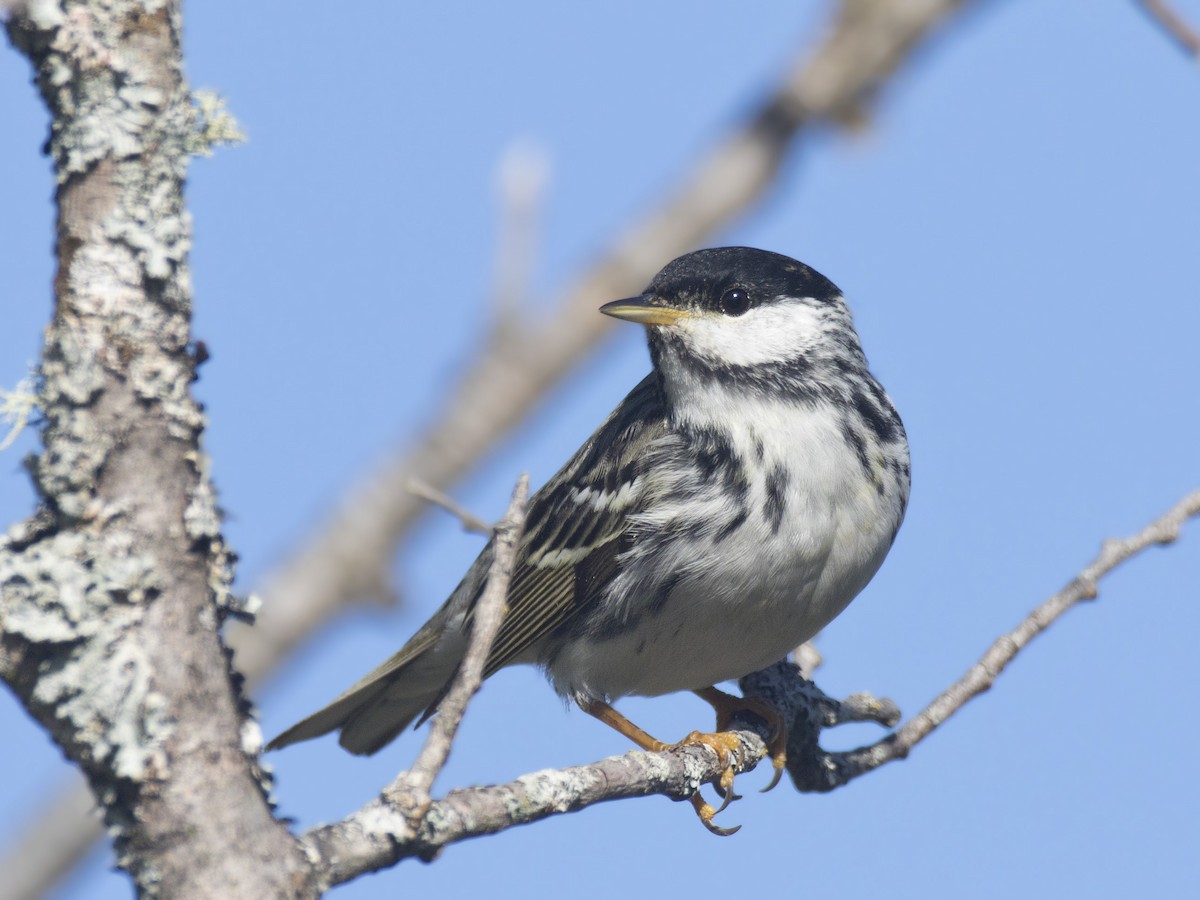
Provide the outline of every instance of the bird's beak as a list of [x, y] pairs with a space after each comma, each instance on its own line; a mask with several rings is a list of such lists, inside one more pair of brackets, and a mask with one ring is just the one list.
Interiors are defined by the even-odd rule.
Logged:
[[645, 325], [672, 325], [690, 315], [686, 310], [654, 304], [654, 295], [642, 295], [637, 297], [610, 302], [599, 308], [601, 313], [621, 319]]

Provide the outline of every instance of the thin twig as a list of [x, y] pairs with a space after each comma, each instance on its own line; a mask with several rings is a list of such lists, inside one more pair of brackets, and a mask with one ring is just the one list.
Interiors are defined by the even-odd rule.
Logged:
[[447, 494], [415, 476], [408, 481], [408, 488], [409, 492], [438, 506], [459, 520], [466, 532], [489, 536], [493, 533], [493, 527], [457, 502]]
[[1176, 540], [1185, 521], [1200, 514], [1200, 494], [1200, 489], [1186, 496], [1165, 514], [1128, 539], [1106, 541], [1097, 557], [1061, 590], [1032, 611], [1014, 630], [998, 638], [976, 664], [925, 708], [891, 735], [872, 745], [829, 756], [842, 784], [889, 761], [906, 757], [916, 745], [972, 699], [990, 688], [998, 676], [1026, 645], [1078, 602], [1096, 598], [1100, 579], [1118, 566], [1151, 546], [1168, 544]]
[[509, 586], [515, 566], [517, 550], [524, 528], [529, 488], [528, 475], [522, 475], [516, 485], [507, 512], [495, 530], [492, 542], [493, 555], [486, 587], [474, 610], [469, 645], [458, 672], [432, 723], [426, 742], [412, 767], [401, 775], [382, 793], [385, 799], [402, 806], [416, 822], [429, 810], [431, 787], [445, 764], [468, 703], [481, 686], [487, 658], [502, 621]]
[[1190, 56], [1200, 59], [1200, 34], [1195, 30], [1163, 0], [1138, 0], [1139, 4], [1151, 18], [1155, 22]]

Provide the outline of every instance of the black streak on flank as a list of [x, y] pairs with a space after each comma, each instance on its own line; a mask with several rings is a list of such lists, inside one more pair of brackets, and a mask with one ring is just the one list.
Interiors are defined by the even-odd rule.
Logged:
[[769, 523], [774, 534], [778, 534], [786, 509], [786, 493], [789, 482], [789, 472], [781, 466], [775, 466], [767, 476], [765, 488], [766, 497], [763, 509], [764, 520]]
[[895, 440], [896, 434], [896, 422], [881, 408], [882, 404], [878, 402], [882, 397], [873, 402], [865, 393], [856, 390], [852, 397], [853, 404], [860, 415], [877, 437], [880, 443], [886, 444]]
[[658, 589], [653, 597], [647, 611], [651, 615], [656, 615], [660, 613], [665, 606], [671, 593], [678, 585], [682, 577], [677, 572], [667, 579]]
[[739, 529], [748, 517], [748, 512], [743, 506], [734, 517], [713, 535], [713, 544], [719, 543]]
[[853, 449], [861, 465], [869, 478], [873, 476], [864, 438], [847, 422], [843, 422], [842, 429], [842, 435], [848, 446]]

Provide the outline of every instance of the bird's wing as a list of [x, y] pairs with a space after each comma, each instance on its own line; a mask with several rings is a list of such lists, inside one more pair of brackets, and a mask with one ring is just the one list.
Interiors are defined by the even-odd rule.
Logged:
[[590, 605], [617, 572], [617, 558], [622, 550], [630, 515], [638, 509], [645, 491], [644, 467], [648, 449], [667, 431], [664, 404], [657, 378], [651, 373], [627, 397], [551, 481], [531, 498], [525, 534], [509, 590], [505, 616], [488, 660], [487, 675], [521, 657], [543, 637]]
[[[558, 474], [530, 499], [525, 533], [510, 586], [505, 616], [487, 664], [487, 675], [524, 655], [537, 641], [587, 606], [614, 575], [629, 514], [637, 509], [644, 489], [641, 479], [646, 451], [666, 430], [663, 401], [656, 381], [650, 376], [634, 389]], [[270, 750], [340, 729], [340, 744], [357, 754], [375, 753], [415, 718], [419, 723], [434, 713], [448, 689], [468, 644], [465, 627], [483, 590], [492, 557], [490, 541], [445, 605], [400, 650], [329, 704], [269, 742]]]

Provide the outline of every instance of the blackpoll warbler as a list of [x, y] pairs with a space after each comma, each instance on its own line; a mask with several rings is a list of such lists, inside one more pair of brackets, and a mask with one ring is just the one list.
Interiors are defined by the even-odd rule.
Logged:
[[[909, 451], [901, 420], [885, 392], [869, 371], [845, 301], [836, 285], [802, 263], [761, 249], [734, 247], [698, 251], [673, 260], [639, 297], [607, 304], [601, 312], [647, 326], [653, 369], [555, 476], [532, 497], [504, 619], [487, 664], [487, 674], [514, 663], [542, 665], [556, 690], [649, 749], [663, 747], [607, 705], [614, 698], [693, 690], [717, 706], [719, 730], [746, 704], [711, 687], [770, 665], [816, 633], [846, 607], [880, 567], [902, 522], [909, 491]], [[340, 745], [359, 755], [376, 752], [415, 719], [435, 711], [465, 651], [471, 610], [481, 593], [492, 555], [488, 545], [442, 608], [397, 653], [330, 704], [274, 739], [272, 748], [340, 730]], [[692, 735], [723, 753], [730, 745], [718, 735]], [[777, 734], [773, 754], [777, 772], [783, 763], [784, 736]], [[710, 829], [712, 809], [696, 799], [695, 806]]]

